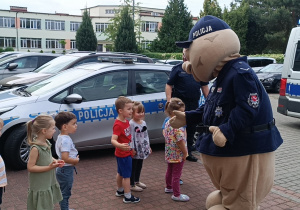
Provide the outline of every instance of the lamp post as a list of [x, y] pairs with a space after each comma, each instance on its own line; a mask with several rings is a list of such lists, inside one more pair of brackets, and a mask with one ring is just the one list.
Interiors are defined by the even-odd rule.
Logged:
[[16, 13], [15, 28], [16, 26], [16, 41], [17, 51], [19, 51], [18, 37], [18, 29], [17, 24], [18, 22], [17, 18], [18, 10]]

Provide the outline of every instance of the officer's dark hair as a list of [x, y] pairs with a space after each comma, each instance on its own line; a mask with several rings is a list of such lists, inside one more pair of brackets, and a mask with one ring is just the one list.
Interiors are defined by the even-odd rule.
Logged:
[[172, 114], [174, 110], [178, 110], [183, 107], [185, 107], [185, 105], [183, 101], [181, 99], [174, 97], [175, 98], [171, 98], [170, 102], [167, 102], [165, 106], [165, 112], [169, 117], [173, 115]]
[[60, 130], [61, 130], [63, 125], [66, 124], [68, 124], [71, 120], [76, 119], [77, 119], [76, 115], [71, 112], [61, 112], [56, 115], [54, 121], [55, 119], [55, 126]]

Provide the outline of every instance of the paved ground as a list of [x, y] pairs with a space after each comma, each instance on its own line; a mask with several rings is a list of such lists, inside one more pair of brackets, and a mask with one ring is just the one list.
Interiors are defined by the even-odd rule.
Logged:
[[[196, 163], [188, 162], [184, 166], [182, 178], [184, 183], [181, 187], [181, 192], [190, 196], [191, 200], [185, 203], [175, 202], [171, 200], [170, 195], [164, 193], [164, 176], [166, 168], [166, 164], [164, 161], [164, 149], [163, 145], [155, 145], [153, 148], [153, 153], [144, 163], [144, 167], [142, 171], [141, 180], [149, 187], [142, 192], [133, 194], [141, 198], [141, 202], [137, 204], [123, 204], [121, 198], [115, 197], [116, 183], [115, 185], [116, 163], [112, 150], [102, 150], [80, 153], [81, 161], [77, 167], [78, 175], [76, 175], [73, 190], [73, 194], [70, 200], [70, 207], [78, 210], [117, 209], [195, 209], [205, 210], [205, 198], [214, 188], [205, 170], [200, 161]], [[269, 195], [264, 200], [261, 204], [261, 210], [300, 210], [300, 156], [299, 152], [300, 120], [295, 118], [287, 117], [276, 113], [278, 94], [270, 94], [270, 98], [273, 106], [273, 110], [277, 125], [284, 139], [284, 143], [276, 152], [276, 174], [274, 187]], [[4, 202], [2, 206], [2, 210], [21, 210], [26, 209], [26, 202], [28, 182], [27, 171], [7, 171], [9, 184], [4, 195]]]

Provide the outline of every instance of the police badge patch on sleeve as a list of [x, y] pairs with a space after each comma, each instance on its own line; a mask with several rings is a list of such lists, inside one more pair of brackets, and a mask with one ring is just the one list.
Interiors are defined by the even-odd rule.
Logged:
[[256, 108], [259, 106], [259, 98], [257, 93], [250, 93], [248, 100], [248, 103], [251, 107]]

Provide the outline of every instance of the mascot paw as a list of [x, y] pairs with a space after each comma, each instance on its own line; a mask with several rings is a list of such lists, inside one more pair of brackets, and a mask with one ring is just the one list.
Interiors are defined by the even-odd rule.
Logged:
[[170, 125], [174, 128], [178, 128], [182, 127], [186, 125], [186, 119], [185, 112], [175, 110], [172, 112], [176, 115], [174, 116], [170, 119]]
[[206, 200], [206, 209], [210, 209], [212, 207], [217, 205], [222, 204], [222, 196], [220, 190], [216, 190], [209, 194]]
[[214, 126], [210, 126], [209, 129], [209, 131], [213, 134], [212, 137], [215, 144], [216, 145], [220, 147], [224, 147], [226, 142], [227, 142], [227, 139], [226, 138], [219, 128], [219, 127]]

